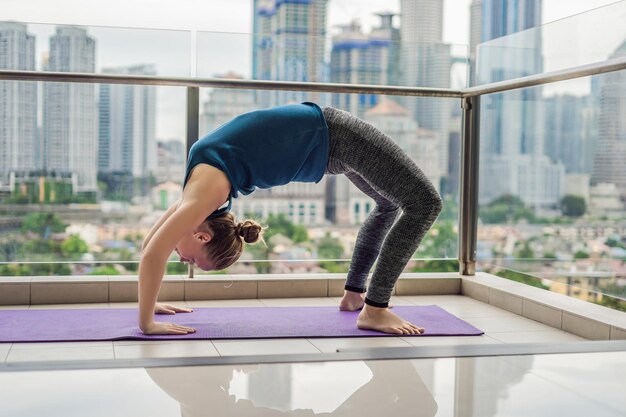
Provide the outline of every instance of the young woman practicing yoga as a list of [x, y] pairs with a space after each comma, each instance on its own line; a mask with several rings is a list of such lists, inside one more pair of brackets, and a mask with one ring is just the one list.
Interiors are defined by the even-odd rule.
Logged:
[[[342, 110], [306, 102], [245, 113], [224, 124], [195, 143], [190, 150], [181, 199], [165, 213], [151, 229], [144, 241], [139, 269], [139, 325], [144, 334], [184, 334], [196, 332], [192, 327], [155, 321], [154, 313], [190, 312], [190, 309], [158, 304], [157, 298], [167, 261], [174, 249], [182, 260], [205, 270], [222, 270], [233, 264], [243, 252], [243, 242], [254, 243], [262, 236], [263, 228], [254, 221], [235, 222], [233, 215], [229, 212], [233, 198], [253, 192], [255, 188], [268, 188], [293, 182], [319, 182], [325, 174], [344, 174], [362, 191], [377, 203], [359, 230], [339, 309], [350, 311], [361, 309], [356, 323], [359, 328], [398, 334], [421, 334], [425, 330], [404, 320], [390, 310], [388, 305], [395, 283], [424, 236], [436, 219], [442, 208], [442, 201], [433, 185], [409, 156], [387, 136], [371, 125]], [[379, 258], [368, 289], [365, 283], [370, 269]]]

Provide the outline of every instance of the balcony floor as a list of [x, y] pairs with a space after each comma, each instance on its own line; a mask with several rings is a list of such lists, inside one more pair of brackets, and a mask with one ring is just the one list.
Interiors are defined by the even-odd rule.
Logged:
[[[132, 341], [41, 343], [24, 343], [0, 344], [0, 362], [10, 363], [44, 361], [136, 359], [252, 355], [274, 355], [320, 353], [331, 353], [341, 349], [362, 349], [378, 347], [440, 346], [459, 345], [538, 343], [565, 343], [587, 340], [463, 295], [431, 295], [426, 296], [393, 296], [391, 303], [397, 305], [424, 305], [435, 304], [485, 332], [483, 336], [443, 337], [418, 337], [286, 339], [164, 341]], [[335, 297], [293, 298], [193, 301], [172, 301], [176, 305], [194, 307], [337, 306], [340, 298]], [[16, 306], [4, 306], [0, 309], [105, 308], [135, 307], [137, 303], [96, 303], [92, 304], [67, 304]]]

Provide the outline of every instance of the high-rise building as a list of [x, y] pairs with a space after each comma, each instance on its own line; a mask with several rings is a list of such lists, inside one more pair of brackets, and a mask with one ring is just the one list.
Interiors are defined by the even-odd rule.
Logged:
[[[479, 203], [485, 203], [505, 194], [517, 195], [528, 205], [536, 208], [557, 205], [564, 192], [564, 167], [559, 161], [551, 160], [545, 155], [545, 113], [541, 86], [485, 96], [481, 102], [481, 149]], [[542, 0], [482, 0], [482, 21], [480, 39], [483, 43], [489, 41], [478, 48], [476, 60], [476, 83], [481, 84], [502, 81], [540, 73], [543, 67], [541, 31], [525, 31], [515, 36], [506, 36], [540, 25]]]
[[[615, 184], [620, 194], [626, 197], [626, 170], [625, 166], [626, 154], [626, 75], [623, 70], [599, 76], [599, 91], [600, 95], [598, 129], [598, 139], [594, 157], [591, 181], [593, 185], [604, 183]], [[626, 39], [610, 57], [614, 59], [626, 56]]]
[[[401, 24], [401, 48], [400, 63], [402, 84], [415, 87], [429, 87], [450, 88], [450, 75], [452, 63], [450, 45], [443, 44], [443, 0], [401, 0], [400, 6]], [[450, 114], [450, 102], [446, 99], [436, 99], [425, 97], [408, 97], [403, 100], [403, 105], [408, 108], [420, 127], [434, 132], [436, 136], [439, 150], [439, 164], [441, 172], [446, 172], [448, 164], [448, 134]]]
[[[145, 178], [154, 173], [156, 169], [157, 146], [155, 137], [156, 121], [156, 87], [152, 86], [113, 84], [100, 84], [98, 108], [99, 113], [98, 134], [99, 141], [98, 168], [99, 172], [124, 172], [138, 178]], [[156, 75], [155, 65], [135, 65], [131, 66], [102, 69], [104, 73], [113, 74], [148, 75]]]
[[[393, 13], [380, 13], [381, 25], [366, 35], [361, 30], [360, 24], [356, 20], [348, 25], [340, 26], [341, 32], [333, 37], [330, 66], [330, 81], [336, 83], [384, 85], [398, 84], [399, 30], [393, 27], [392, 23]], [[333, 94], [332, 99], [333, 106], [350, 112], [360, 117], [370, 108], [375, 106], [379, 100], [378, 95], [368, 94]]]
[[476, 62], [476, 47], [482, 42], [481, 38], [482, 34], [483, 18], [483, 0], [472, 0], [470, 7], [470, 22], [469, 45], [469, 86], [476, 86], [476, 81], [475, 74], [476, 70], [475, 66]]
[[[255, 109], [255, 92], [251, 90], [227, 89], [214, 88], [210, 93], [207, 101], [203, 103], [199, 124], [199, 134], [202, 136], [243, 113], [251, 111]], [[241, 75], [230, 72], [223, 75], [217, 75], [216, 78], [237, 79], [244, 79]]]
[[[309, 82], [326, 82], [326, 70], [324, 60], [326, 37], [327, 0], [254, 0], [253, 19], [253, 78], [261, 80], [271, 80]], [[308, 100], [320, 102], [322, 98], [320, 94], [295, 91], [276, 91], [265, 90], [257, 92], [257, 101], [262, 107], [266, 107]]]
[[545, 137], [550, 139], [545, 141], [545, 154], [554, 161], [560, 161], [564, 166], [567, 174], [590, 174], [591, 170], [588, 161], [589, 155], [593, 154], [592, 139], [591, 100], [590, 96], [576, 96], [568, 94], [547, 97], [543, 99], [545, 112]]
[[[48, 172], [76, 174], [77, 185], [73, 192], [95, 192], [97, 188], [97, 156], [98, 148], [96, 100], [94, 84], [69, 83], [45, 83], [43, 95], [43, 113], [44, 167]], [[85, 29], [69, 26], [65, 27], [57, 27], [54, 35], [50, 37], [50, 46], [49, 59], [43, 70], [58, 72], [76, 72], [89, 73], [95, 71], [95, 39], [89, 36]]]
[[[12, 81], [0, 81], [0, 188], [9, 192], [9, 173], [16, 171], [28, 172], [37, 168], [38, 149], [37, 130], [37, 86], [36, 82]], [[23, 70], [32, 71], [36, 70], [35, 61], [35, 36], [28, 33], [26, 25], [9, 22], [0, 22], [0, 69], [9, 70]]]

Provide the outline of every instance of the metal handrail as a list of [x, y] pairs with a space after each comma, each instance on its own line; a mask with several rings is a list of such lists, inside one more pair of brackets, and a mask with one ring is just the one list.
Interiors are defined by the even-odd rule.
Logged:
[[461, 89], [396, 86], [335, 83], [294, 82], [289, 81], [247, 80], [212, 78], [170, 77], [139, 75], [105, 74], [61, 72], [5, 70], [0, 70], [0, 80], [38, 81], [88, 83], [129, 84], [140, 85], [225, 88], [244, 89], [279, 90], [318, 92], [392, 95], [407, 96], [420, 96], [454, 98], [463, 98], [495, 93], [545, 84], [622, 70], [626, 69], [626, 56], [603, 61], [514, 79]]
[[207, 87], [243, 89], [303, 91], [314, 92], [369, 94], [458, 98], [462, 97], [461, 90], [438, 88], [353, 84], [278, 81], [262, 80], [248, 80], [213, 78], [169, 77], [138, 75], [105, 74], [33, 71], [0, 70], [0, 80], [39, 81], [60, 82], [121, 84], [146, 85], [160, 86]]
[[561, 81], [612, 72], [626, 69], [626, 57], [621, 57], [595, 63], [577, 66], [524, 77], [467, 88], [461, 90], [463, 97], [469, 97], [502, 92], [517, 89], [524, 88]]

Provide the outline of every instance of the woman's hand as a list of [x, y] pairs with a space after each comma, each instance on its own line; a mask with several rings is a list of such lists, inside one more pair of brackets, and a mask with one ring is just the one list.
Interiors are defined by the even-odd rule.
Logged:
[[154, 312], [156, 313], [154, 314], [169, 314], [184, 313], [188, 313], [194, 311], [190, 308], [186, 308], [173, 306], [174, 305], [166, 304], [156, 303]]
[[197, 331], [195, 329], [190, 327], [164, 322], [152, 322], [148, 324], [141, 327], [142, 332], [147, 335], [170, 334], [183, 334], [194, 333]]

